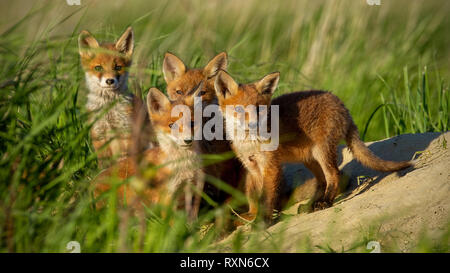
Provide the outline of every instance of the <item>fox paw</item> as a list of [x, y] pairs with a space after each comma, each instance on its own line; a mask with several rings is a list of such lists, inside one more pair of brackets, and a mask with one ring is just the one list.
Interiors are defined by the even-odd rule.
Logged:
[[250, 223], [254, 220], [256, 216], [254, 214], [250, 213], [246, 212], [248, 213], [239, 214], [238, 218], [234, 221], [234, 224], [236, 227]]
[[316, 211], [322, 210], [328, 208], [332, 206], [333, 205], [329, 203], [331, 202], [323, 201], [316, 201], [313, 206], [313, 210]]

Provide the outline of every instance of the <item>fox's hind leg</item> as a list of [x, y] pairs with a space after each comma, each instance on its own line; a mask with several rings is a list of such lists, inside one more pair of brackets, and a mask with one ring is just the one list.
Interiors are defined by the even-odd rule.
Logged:
[[310, 159], [309, 161], [305, 162], [304, 163], [305, 167], [307, 167], [313, 174], [315, 178], [315, 181], [317, 186], [315, 191], [314, 196], [311, 197], [307, 203], [308, 204], [301, 205], [298, 209], [299, 213], [302, 212], [311, 212], [312, 208], [318, 200], [323, 200], [327, 186], [327, 182], [326, 181], [325, 176], [319, 163], [314, 159]]
[[318, 210], [326, 208], [331, 207], [336, 196], [338, 191], [339, 181], [339, 171], [337, 163], [337, 149], [336, 145], [325, 145], [314, 147], [313, 151], [313, 155], [314, 159], [318, 162], [321, 168], [326, 181], [326, 187], [324, 195], [315, 202], [314, 206], [314, 210]]

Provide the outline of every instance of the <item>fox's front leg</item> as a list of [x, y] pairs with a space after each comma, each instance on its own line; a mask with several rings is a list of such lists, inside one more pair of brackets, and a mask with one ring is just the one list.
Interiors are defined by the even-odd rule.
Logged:
[[112, 157], [112, 153], [110, 147], [105, 139], [93, 139], [92, 142], [94, 149], [97, 154], [99, 167], [102, 169], [106, 168], [108, 166], [107, 161]]
[[239, 219], [233, 222], [235, 226], [240, 226], [246, 223], [251, 222], [255, 219], [258, 213], [259, 201], [261, 196], [262, 188], [262, 181], [258, 183], [259, 176], [256, 176], [247, 170], [245, 180], [245, 193], [248, 203], [249, 208], [248, 212], [239, 214]]
[[271, 223], [273, 211], [278, 201], [280, 178], [281, 180], [281, 166], [272, 161], [265, 161], [272, 163], [267, 165], [262, 162], [257, 162], [253, 162], [255, 168], [253, 168], [247, 173], [246, 182], [246, 194], [249, 204], [249, 212], [241, 216], [248, 220], [253, 220], [259, 212], [267, 223]]
[[195, 193], [192, 197], [191, 195], [191, 200], [189, 200], [192, 204], [192, 205], [189, 212], [188, 210], [189, 219], [193, 222], [196, 218], [197, 219], [201, 203], [202, 198], [202, 194], [204, 190], [205, 178], [205, 176], [202, 170], [197, 170], [196, 173], [195, 178], [195, 182], [191, 186], [193, 190], [195, 186]]
[[245, 191], [248, 203], [249, 203], [249, 208], [248, 212], [240, 215], [243, 218], [248, 221], [253, 221], [258, 213], [259, 201], [262, 191], [262, 181], [257, 181], [262, 179], [259, 178], [261, 177], [256, 176], [250, 172], [248, 171], [246, 175], [245, 184]]
[[278, 202], [279, 193], [280, 189], [281, 173], [281, 166], [278, 164], [272, 163], [273, 165], [266, 166], [266, 168], [262, 171], [263, 175], [263, 204], [264, 208], [263, 215], [266, 222], [270, 224], [272, 221], [273, 212]]

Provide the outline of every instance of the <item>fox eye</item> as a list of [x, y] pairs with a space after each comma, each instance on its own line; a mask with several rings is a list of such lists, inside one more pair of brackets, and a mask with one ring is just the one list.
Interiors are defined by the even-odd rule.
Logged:
[[171, 123], [167, 126], [170, 126], [168, 127], [172, 129], [176, 128], [176, 124], [175, 123]]
[[180, 90], [176, 90], [176, 93], [180, 95], [183, 95], [183, 92]]
[[103, 67], [99, 65], [97, 66], [95, 66], [94, 69], [95, 71], [99, 72], [103, 70]]
[[206, 91], [200, 91], [198, 95], [198, 96], [202, 96], [206, 94]]
[[118, 71], [122, 70], [122, 66], [116, 65], [114, 68], [114, 70]]

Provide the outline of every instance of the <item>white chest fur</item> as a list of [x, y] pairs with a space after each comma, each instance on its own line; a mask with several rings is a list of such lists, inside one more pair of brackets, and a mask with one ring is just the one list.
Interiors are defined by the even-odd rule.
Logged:
[[171, 171], [169, 183], [169, 192], [174, 192], [180, 188], [183, 183], [190, 183], [197, 184], [203, 181], [202, 161], [198, 154], [191, 148], [188, 149], [179, 147], [170, 137], [162, 133], [158, 133], [157, 136], [159, 144], [166, 156], [164, 162]]
[[105, 90], [98, 87], [96, 88], [92, 88], [89, 93], [86, 108], [92, 113], [90, 116], [90, 121], [95, 122], [92, 129], [95, 135], [99, 138], [105, 138], [118, 133], [122, 135], [131, 133], [131, 114], [133, 95], [128, 93], [126, 91], [117, 91]]

